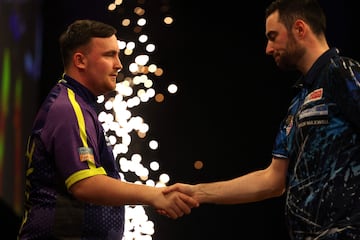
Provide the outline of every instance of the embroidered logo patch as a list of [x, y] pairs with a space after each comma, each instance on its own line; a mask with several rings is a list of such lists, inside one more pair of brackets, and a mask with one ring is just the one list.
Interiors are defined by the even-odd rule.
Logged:
[[308, 109], [303, 110], [299, 115], [299, 120], [301, 120], [310, 117], [315, 117], [328, 116], [328, 109], [327, 105], [323, 104], [321, 104], [312, 107]]
[[94, 157], [92, 148], [85, 147], [81, 147], [78, 149], [79, 153], [80, 161], [82, 162], [89, 161], [93, 163], [94, 163]]
[[321, 99], [323, 95], [323, 88], [318, 88], [320, 89], [317, 89], [313, 91], [307, 95], [304, 101], [304, 104], [306, 104], [310, 102], [316, 101]]

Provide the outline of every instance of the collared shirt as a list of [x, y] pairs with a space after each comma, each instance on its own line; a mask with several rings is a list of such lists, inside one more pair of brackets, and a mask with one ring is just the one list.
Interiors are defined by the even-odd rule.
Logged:
[[76, 200], [68, 191], [71, 185], [85, 178], [100, 174], [107, 175], [120, 180], [119, 171], [114, 159], [112, 151], [107, 144], [103, 129], [95, 111], [96, 97], [88, 90], [78, 82], [66, 75], [51, 90], [41, 107], [35, 119], [31, 135], [28, 141], [25, 157], [26, 175], [26, 183], [25, 196], [26, 200], [24, 220], [20, 233], [20, 239], [122, 239], [124, 228], [124, 206], [117, 207], [93, 205]]
[[349, 58], [340, 56], [337, 49], [333, 48], [324, 53], [314, 64], [308, 73], [300, 78], [297, 85], [300, 91], [292, 101], [287, 114], [282, 123], [274, 144], [273, 155], [282, 158], [288, 158], [290, 162], [288, 174], [286, 205], [286, 213], [292, 239], [360, 239], [360, 68], [359, 63]]

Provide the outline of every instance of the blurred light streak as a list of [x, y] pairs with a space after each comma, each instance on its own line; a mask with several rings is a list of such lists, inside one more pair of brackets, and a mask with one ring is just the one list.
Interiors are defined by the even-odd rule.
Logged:
[[[148, 24], [148, 20], [146, 16], [145, 1], [138, 1], [133, 9], [133, 17], [125, 16], [119, 21], [122, 28], [132, 28], [134, 36], [126, 41], [123, 39], [118, 41], [120, 50], [129, 61], [121, 60], [125, 68], [119, 72], [117, 85], [113, 96], [98, 96], [98, 103], [103, 105], [103, 111], [99, 113], [98, 117], [103, 126], [107, 137], [113, 148], [114, 155], [119, 164], [121, 172], [120, 173], [124, 181], [131, 181], [138, 184], [145, 184], [150, 186], [161, 187], [165, 186], [170, 180], [170, 176], [166, 173], [158, 173], [158, 179], [151, 179], [151, 173], [160, 171], [160, 164], [158, 160], [154, 159], [148, 159], [147, 155], [141, 152], [132, 152], [133, 146], [141, 144], [151, 152], [157, 151], [159, 147], [159, 142], [155, 139], [147, 140], [147, 136], [150, 126], [142, 116], [135, 116], [135, 108], [154, 99], [156, 104], [164, 101], [165, 94], [157, 92], [156, 79], [163, 75], [163, 69], [151, 60], [151, 54], [155, 54], [156, 46], [153, 42], [149, 42], [152, 37], [143, 32]], [[145, 209], [147, 206], [137, 206], [126, 206], [125, 225], [124, 240], [151, 240], [154, 233], [154, 223], [148, 217]], [[125, 11], [129, 13], [130, 9], [123, 7], [124, 1], [117, 0], [108, 5], [108, 10], [114, 12], [119, 8]], [[177, 92], [177, 87], [173, 82], [167, 89], [169, 94], [173, 94]], [[162, 21], [167, 25], [171, 25], [174, 19], [167, 14]], [[168, 9], [167, 3], [163, 3], [160, 10]], [[144, 139], [149, 145], [144, 144]]]

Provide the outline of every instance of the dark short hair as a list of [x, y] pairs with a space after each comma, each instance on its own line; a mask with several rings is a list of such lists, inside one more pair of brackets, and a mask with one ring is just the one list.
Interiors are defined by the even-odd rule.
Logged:
[[318, 35], [325, 34], [326, 28], [326, 17], [324, 12], [317, 0], [276, 0], [271, 3], [265, 11], [265, 19], [274, 12], [278, 10], [279, 14], [279, 21], [283, 23], [288, 30], [291, 29], [296, 19], [301, 19], [307, 23], [315, 34]]
[[77, 20], [70, 24], [67, 28], [61, 35], [59, 39], [60, 51], [64, 67], [68, 66], [71, 60], [72, 56], [74, 52], [78, 47], [87, 45], [93, 37], [105, 38], [110, 37], [118, 32], [113, 26], [98, 21], [86, 19], [80, 19], [82, 20]]

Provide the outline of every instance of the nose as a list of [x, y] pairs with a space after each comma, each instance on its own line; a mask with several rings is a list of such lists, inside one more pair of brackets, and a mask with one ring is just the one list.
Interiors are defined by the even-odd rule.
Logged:
[[119, 57], [120, 56], [117, 56], [115, 62], [115, 68], [118, 69], [118, 72], [122, 70], [123, 68], [123, 66]]
[[274, 47], [273, 49], [272, 45], [270, 41], [267, 41], [266, 48], [265, 49], [265, 53], [268, 55], [272, 55], [274, 51]]

